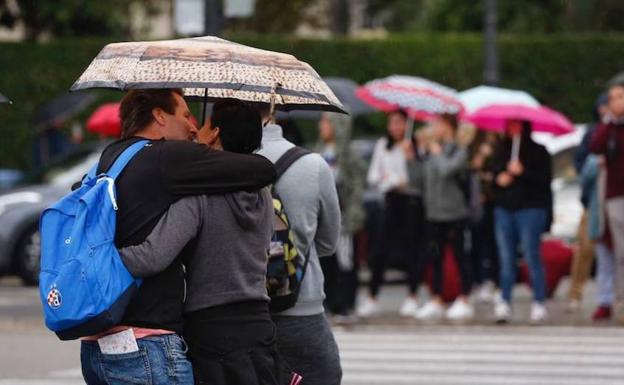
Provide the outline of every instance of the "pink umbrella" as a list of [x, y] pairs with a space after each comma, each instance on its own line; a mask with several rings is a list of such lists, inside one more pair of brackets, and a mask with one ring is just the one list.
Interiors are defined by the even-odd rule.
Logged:
[[552, 109], [543, 106], [533, 107], [524, 105], [512, 104], [495, 104], [479, 109], [473, 113], [464, 116], [464, 119], [473, 123], [481, 129], [500, 132], [504, 131], [508, 121], [513, 120], [530, 121], [534, 131], [545, 132], [555, 135], [560, 135], [571, 132], [575, 129], [572, 122], [562, 114]]
[[394, 75], [386, 78], [373, 80], [358, 88], [355, 95], [377, 109], [387, 112], [393, 111], [400, 108], [406, 110], [412, 119], [427, 120], [437, 114], [448, 113], [454, 114], [462, 111], [462, 105], [455, 90], [435, 82], [419, 77], [399, 75]]

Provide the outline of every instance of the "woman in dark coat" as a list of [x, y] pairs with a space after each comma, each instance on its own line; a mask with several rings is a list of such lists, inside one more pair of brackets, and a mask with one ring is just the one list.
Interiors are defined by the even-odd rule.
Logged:
[[530, 319], [533, 324], [546, 320], [547, 312], [544, 305], [545, 297], [545, 274], [540, 252], [541, 234], [548, 230], [551, 219], [552, 197], [551, 186], [552, 172], [551, 157], [544, 146], [537, 144], [531, 137], [531, 123], [522, 121], [508, 121], [506, 135], [496, 155], [495, 168], [495, 205], [494, 216], [500, 265], [500, 282], [502, 290], [502, 301], [495, 306], [495, 316], [498, 322], [507, 322], [511, 315], [511, 298], [516, 276], [516, 261], [518, 244], [529, 269], [534, 297]]

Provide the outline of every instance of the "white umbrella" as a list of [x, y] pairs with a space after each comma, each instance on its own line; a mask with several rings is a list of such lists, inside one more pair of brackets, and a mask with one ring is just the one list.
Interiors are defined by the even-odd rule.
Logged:
[[481, 108], [496, 104], [507, 104], [522, 105], [532, 107], [537, 107], [541, 104], [535, 98], [528, 93], [520, 90], [509, 89], [482, 85], [460, 92], [459, 98], [463, 105], [465, 113], [470, 114]]

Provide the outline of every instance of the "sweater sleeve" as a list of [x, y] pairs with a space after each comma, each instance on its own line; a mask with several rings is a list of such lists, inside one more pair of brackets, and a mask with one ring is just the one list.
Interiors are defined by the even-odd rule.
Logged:
[[329, 167], [324, 161], [319, 161], [319, 198], [317, 230], [315, 236], [315, 245], [317, 253], [320, 257], [329, 256], [335, 253], [337, 247], [340, 231], [340, 225], [341, 221], [338, 197], [333, 178], [332, 173]]
[[172, 204], [161, 218], [148, 237], [140, 244], [123, 248], [119, 250], [122, 260], [132, 275], [141, 278], [149, 277], [163, 271], [176, 259], [188, 242], [196, 236], [202, 225], [201, 197], [194, 196], [182, 199]]
[[592, 153], [601, 154], [606, 154], [608, 145], [609, 133], [609, 125], [604, 124], [600, 124], [595, 130], [590, 140], [589, 144], [589, 148]]
[[274, 166], [269, 160], [259, 155], [240, 154], [223, 151], [214, 151], [203, 145], [184, 141], [167, 141], [164, 145], [161, 162], [162, 172], [171, 193], [177, 197], [192, 195], [213, 194], [220, 194], [243, 190], [251, 191], [260, 189], [274, 182], [276, 177]]
[[441, 176], [446, 177], [458, 173], [467, 167], [467, 151], [461, 147], [457, 147], [456, 150], [449, 154], [442, 153], [442, 154], [430, 156], [430, 161], [434, 170], [436, 170]]

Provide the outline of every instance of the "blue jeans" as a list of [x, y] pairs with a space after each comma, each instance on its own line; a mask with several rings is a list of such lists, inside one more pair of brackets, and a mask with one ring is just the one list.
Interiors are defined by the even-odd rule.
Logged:
[[597, 259], [596, 277], [597, 287], [597, 299], [598, 305], [605, 306], [612, 306], [615, 297], [614, 286], [614, 254], [604, 242], [597, 242], [595, 245], [595, 252]]
[[534, 300], [541, 303], [545, 301], [545, 280], [544, 267], [541, 259], [540, 250], [541, 234], [546, 230], [547, 218], [547, 210], [538, 208], [511, 210], [496, 206], [494, 213], [495, 219], [495, 232], [499, 255], [500, 267], [500, 281], [503, 300], [510, 304], [511, 300], [513, 287], [516, 281], [516, 266], [518, 243], [528, 267], [533, 290]]
[[83, 341], [81, 345], [81, 360], [83, 377], [87, 385], [124, 385], [128, 384], [147, 385], [192, 385], [194, 381], [192, 367], [186, 356], [187, 346], [181, 337], [175, 333], [166, 335], [146, 337], [137, 340], [139, 351], [131, 353], [119, 354], [105, 354], [101, 353], [98, 343], [94, 341]]

